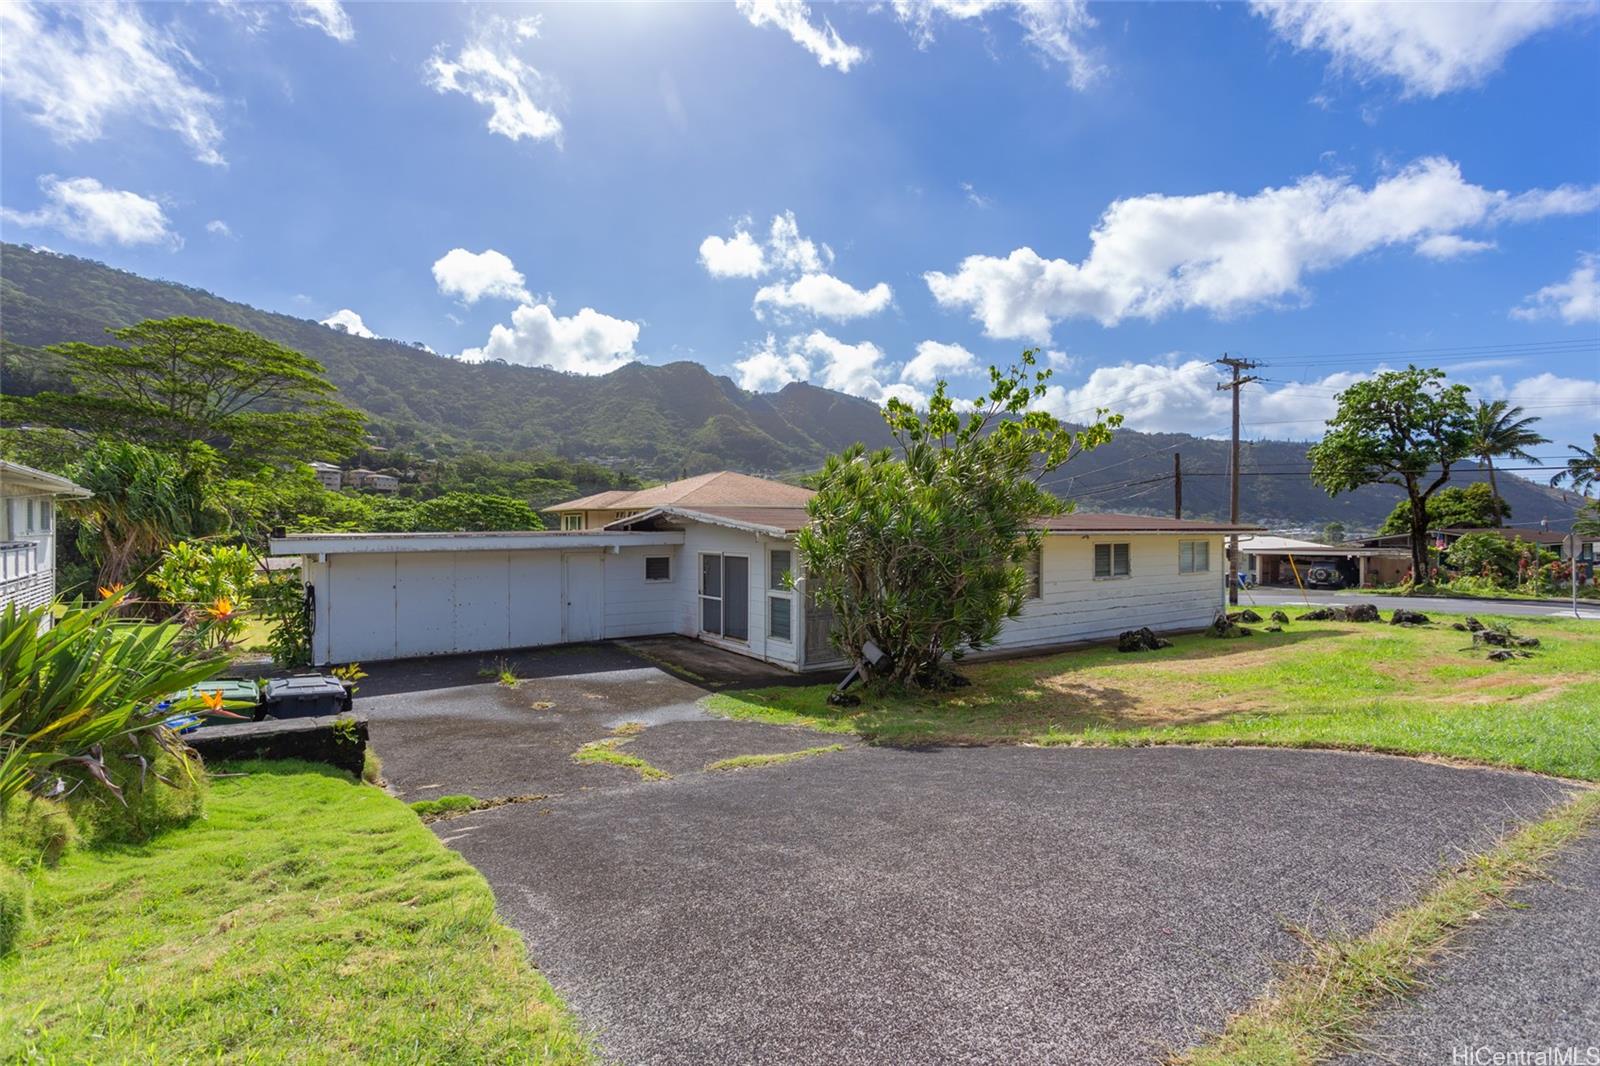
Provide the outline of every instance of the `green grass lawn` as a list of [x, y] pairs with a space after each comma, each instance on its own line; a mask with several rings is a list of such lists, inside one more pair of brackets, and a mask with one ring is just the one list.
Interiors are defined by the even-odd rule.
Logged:
[[204, 818], [143, 845], [74, 853], [38, 876], [32, 920], [17, 951], [0, 963], [0, 1061], [505, 1063], [589, 1061], [588, 1049], [546, 981], [529, 966], [521, 939], [496, 921], [490, 889], [473, 867], [441, 845], [402, 802], [331, 769], [302, 763], [245, 763], [224, 768], [244, 775], [215, 778]]
[[1206, 743], [1358, 748], [1414, 754], [1428, 753], [1600, 781], [1600, 625], [1573, 620], [1505, 618], [1517, 633], [1542, 640], [1533, 658], [1498, 664], [1447, 623], [1424, 628], [1297, 620], [1303, 609], [1285, 608], [1294, 620], [1284, 631], [1228, 641], [1187, 634], [1163, 651], [1123, 654], [1108, 646], [962, 667], [972, 686], [945, 693], [902, 697], [866, 697], [858, 708], [833, 708], [824, 703], [829, 686], [785, 687], [710, 695], [707, 707], [723, 715], [850, 733], [891, 744], [965, 743], [1110, 744]]

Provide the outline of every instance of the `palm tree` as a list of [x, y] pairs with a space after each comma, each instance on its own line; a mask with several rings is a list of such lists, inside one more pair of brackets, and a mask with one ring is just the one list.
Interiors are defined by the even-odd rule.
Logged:
[[1538, 417], [1526, 416], [1521, 406], [1512, 407], [1506, 400], [1480, 401], [1473, 415], [1472, 438], [1472, 453], [1486, 463], [1493, 502], [1493, 525], [1501, 525], [1502, 502], [1499, 496], [1493, 462], [1493, 458], [1502, 456], [1526, 460], [1537, 465], [1541, 462], [1527, 450], [1551, 442], [1531, 428]]
[[1549, 484], [1556, 487], [1562, 480], [1568, 480], [1574, 490], [1587, 496], [1590, 488], [1600, 485], [1600, 434], [1594, 434], [1594, 448], [1590, 450], [1577, 445], [1568, 445], [1570, 451], [1577, 452], [1576, 456], [1566, 461], [1566, 469], [1555, 475]]

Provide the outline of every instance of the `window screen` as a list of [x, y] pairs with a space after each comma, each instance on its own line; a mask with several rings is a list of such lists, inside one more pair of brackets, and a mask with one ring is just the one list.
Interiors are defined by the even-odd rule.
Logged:
[[1130, 576], [1130, 545], [1126, 543], [1094, 545], [1094, 577], [1102, 578]]
[[775, 640], [791, 641], [791, 622], [792, 600], [785, 596], [769, 596], [768, 601], [769, 630], [768, 635]]
[[785, 579], [792, 569], [792, 559], [791, 552], [787, 550], [774, 550], [770, 552], [769, 588], [778, 591], [786, 591], [788, 587]]
[[1209, 541], [1179, 541], [1179, 568], [1181, 573], [1199, 573], [1209, 571]]
[[645, 557], [645, 580], [650, 581], [665, 581], [670, 580], [670, 557]]

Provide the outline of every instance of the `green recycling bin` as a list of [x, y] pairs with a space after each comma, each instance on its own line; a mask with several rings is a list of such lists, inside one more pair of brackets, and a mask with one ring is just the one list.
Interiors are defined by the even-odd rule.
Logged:
[[[194, 686], [187, 695], [197, 699], [203, 696], [214, 698], [217, 691], [222, 693], [222, 708], [246, 720], [258, 719], [261, 711], [261, 694], [257, 682], [251, 679], [231, 678], [219, 678]], [[202, 707], [191, 712], [202, 716], [208, 724], [224, 724], [240, 720], [223, 715], [210, 714]]]

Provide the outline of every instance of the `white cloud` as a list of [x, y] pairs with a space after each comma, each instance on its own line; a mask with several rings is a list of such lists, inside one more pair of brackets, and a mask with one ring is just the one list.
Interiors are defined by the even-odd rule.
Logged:
[[513, 23], [497, 19], [468, 41], [453, 60], [448, 58], [442, 45], [438, 47], [426, 66], [429, 84], [437, 93], [460, 92], [489, 109], [488, 129], [514, 141], [526, 138], [536, 141], [559, 138], [563, 125], [549, 109], [547, 101], [555, 90], [548, 77], [521, 60], [515, 52], [516, 45], [538, 35], [538, 19], [524, 18]]
[[367, 327], [358, 313], [350, 309], [346, 308], [337, 311], [319, 322], [327, 327], [359, 337], [366, 338], [374, 338], [375, 334]]
[[1086, 0], [1052, 0], [1048, 2], [1033, 0], [894, 0], [894, 11], [920, 48], [926, 48], [933, 42], [935, 25], [942, 19], [957, 21], [978, 20], [995, 11], [1010, 10], [1023, 29], [1025, 39], [1048, 61], [1061, 64], [1067, 68], [1070, 82], [1074, 88], [1084, 89], [1103, 73], [1103, 69], [1081, 41], [1082, 36], [1097, 24], [1088, 12]]
[[478, 253], [472, 253], [463, 248], [454, 248], [432, 264], [432, 272], [440, 294], [458, 296], [465, 303], [470, 305], [485, 297], [505, 298], [527, 304], [535, 302], [526, 287], [525, 279], [509, 257], [493, 249]]
[[233, 232], [226, 222], [220, 219], [214, 219], [207, 222], [205, 228], [207, 232], [215, 236], [227, 238], [233, 238]]
[[762, 318], [763, 308], [774, 308], [781, 314], [786, 311], [797, 311], [838, 321], [845, 321], [875, 314], [888, 307], [892, 299], [892, 291], [886, 283], [879, 282], [867, 291], [859, 290], [845, 282], [828, 274], [808, 273], [788, 284], [777, 283], [761, 287], [754, 296], [753, 307], [758, 318]]
[[1449, 260], [1496, 248], [1495, 242], [1469, 239], [1453, 234], [1434, 234], [1418, 242], [1415, 247], [1416, 251], [1425, 257], [1437, 260]]
[[962, 180], [959, 185], [969, 203], [981, 209], [988, 209], [993, 203], [991, 198], [978, 192], [972, 183]]
[[825, 17], [818, 26], [812, 22], [810, 5], [803, 0], [737, 0], [737, 8], [754, 27], [775, 26], [787, 33], [796, 43], [816, 57], [819, 65], [847, 72], [867, 56], [863, 50], [844, 41]]
[[771, 269], [814, 273], [823, 271], [834, 258], [832, 250], [824, 243], [820, 247], [811, 240], [800, 235], [795, 215], [791, 210], [772, 218], [767, 246], [767, 261]]
[[1528, 320], [1534, 320], [1558, 317], [1567, 324], [1600, 321], [1600, 258], [1593, 254], [1586, 253], [1580, 256], [1577, 264], [1566, 280], [1545, 286], [1528, 296], [1521, 305], [1510, 312], [1513, 317]]
[[525, 304], [513, 311], [511, 325], [495, 324], [484, 347], [464, 349], [459, 358], [469, 362], [500, 360], [519, 365], [546, 366], [562, 371], [590, 375], [608, 373], [637, 359], [634, 349], [640, 330], [639, 323], [614, 318], [587, 307], [570, 317], [557, 316], [546, 304]]
[[817, 330], [791, 341], [794, 347], [813, 361], [821, 384], [825, 387], [878, 402], [894, 395], [913, 403], [926, 402], [926, 397], [909, 384], [888, 383], [894, 376], [892, 369], [885, 364], [885, 353], [880, 347], [868, 341], [850, 344]]
[[1388, 76], [1400, 80], [1406, 95], [1431, 97], [1480, 84], [1499, 69], [1508, 53], [1534, 34], [1565, 21], [1594, 13], [1594, 4], [1559, 0], [1483, 0], [1471, 3], [1431, 3], [1408, 0], [1366, 0], [1360, 3], [1258, 2], [1251, 4], [1256, 14], [1267, 19], [1276, 34], [1299, 49], [1327, 51], [1335, 68], [1362, 81]]
[[1512, 195], [1465, 182], [1456, 163], [1437, 157], [1421, 159], [1363, 189], [1345, 177], [1316, 175], [1247, 196], [1218, 192], [1186, 196], [1149, 195], [1112, 202], [1091, 233], [1091, 252], [1081, 263], [1040, 257], [1031, 247], [1018, 248], [1006, 257], [969, 255], [954, 273], [930, 272], [923, 276], [940, 306], [968, 309], [989, 336], [1047, 341], [1055, 321], [1083, 316], [1111, 326], [1130, 316], [1154, 319], [1176, 310], [1199, 309], [1224, 316], [1307, 295], [1302, 285], [1306, 274], [1328, 270], [1387, 245], [1419, 243], [1464, 229], [1548, 214], [1591, 211], [1600, 193], [1569, 188]]
[[223, 107], [219, 97], [194, 83], [195, 61], [170, 35], [147, 22], [138, 8], [130, 4], [94, 3], [48, 6], [14, 2], [0, 5], [0, 92], [65, 145], [99, 140], [110, 122], [130, 117], [178, 133], [201, 162], [220, 166], [222, 133], [216, 114]]
[[939, 378], [951, 375], [969, 374], [979, 369], [976, 356], [961, 345], [925, 340], [918, 345], [916, 355], [901, 369], [900, 380], [913, 384], [931, 387]]
[[319, 29], [330, 37], [344, 43], [353, 41], [355, 34], [353, 25], [347, 13], [338, 0], [295, 0], [291, 5], [292, 17], [297, 23]]
[[142, 244], [167, 244], [178, 248], [182, 241], [170, 228], [162, 206], [157, 201], [132, 192], [107, 188], [94, 178], [57, 179], [54, 175], [44, 175], [38, 180], [47, 202], [31, 213], [0, 207], [0, 217], [10, 224], [31, 228], [50, 228], [76, 240], [96, 245], [113, 244], [128, 246]]
[[702, 242], [699, 249], [700, 262], [712, 277], [725, 278], [735, 277], [752, 278], [760, 276], [767, 268], [764, 253], [761, 245], [742, 225], [737, 228], [733, 237], [727, 239], [714, 235], [707, 236]]
[[792, 382], [807, 380], [811, 372], [810, 361], [797, 351], [780, 349], [774, 336], [769, 332], [763, 345], [743, 359], [733, 363], [740, 388], [754, 392], [773, 392]]

